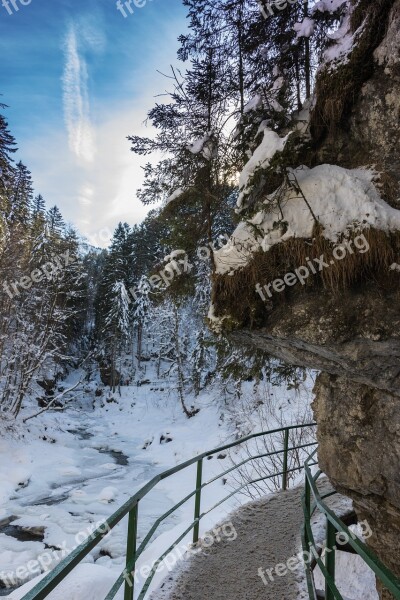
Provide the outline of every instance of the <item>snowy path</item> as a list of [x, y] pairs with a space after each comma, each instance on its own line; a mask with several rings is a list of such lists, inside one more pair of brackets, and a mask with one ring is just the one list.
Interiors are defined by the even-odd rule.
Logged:
[[237, 537], [235, 541], [222, 540], [206, 551], [193, 557], [185, 570], [177, 578], [175, 586], [171, 581], [153, 596], [151, 600], [202, 600], [206, 599], [221, 600], [294, 600], [306, 598], [306, 592], [301, 590], [303, 576], [302, 567], [281, 577], [275, 576], [271, 582], [266, 574], [266, 586], [257, 572], [260, 567], [265, 571], [279, 563], [285, 562], [300, 551], [300, 530], [302, 519], [301, 496], [302, 486], [284, 493], [268, 497], [260, 501], [248, 504], [231, 515], [231, 521], [237, 533]]
[[[305, 578], [304, 566], [297, 556], [302, 552], [300, 534], [303, 517], [301, 498], [304, 489], [302, 485], [285, 492], [280, 492], [243, 506], [230, 515], [230, 520], [225, 522], [235, 529], [237, 536], [216, 541], [212, 546], [191, 557], [184, 567], [176, 570], [165, 584], [151, 596], [152, 600], [305, 600], [308, 596]], [[338, 551], [336, 582], [344, 598], [356, 600], [376, 600], [375, 578], [372, 572], [359, 557]], [[352, 512], [352, 500], [336, 493], [325, 501], [336, 514], [343, 516]], [[322, 546], [325, 535], [325, 517], [317, 511], [311, 520], [316, 542]], [[329, 492], [333, 489], [327, 478], [321, 478], [318, 485], [320, 492]], [[316, 588], [323, 589], [324, 583], [317, 568], [316, 573]]]

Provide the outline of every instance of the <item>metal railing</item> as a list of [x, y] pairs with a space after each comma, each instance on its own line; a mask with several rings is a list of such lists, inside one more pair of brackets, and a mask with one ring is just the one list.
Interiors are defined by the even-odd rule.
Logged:
[[[161, 523], [194, 496], [194, 519], [185, 530], [154, 564], [138, 596], [138, 600], [145, 598], [158, 567], [167, 555], [193, 530], [193, 544], [199, 541], [199, 525], [202, 518], [236, 494], [251, 485], [281, 476], [281, 490], [287, 490], [289, 474], [303, 469], [303, 465], [288, 468], [291, 451], [296, 454], [300, 450], [316, 445], [316, 441], [296, 445], [289, 447], [291, 431], [316, 427], [315, 422], [281, 428], [249, 435], [230, 443], [197, 456], [154, 477], [89, 536], [87, 540], [74, 550], [58, 565], [24, 596], [22, 600], [44, 600], [65, 578], [101, 541], [124, 517], [128, 515], [128, 529], [125, 567], [104, 600], [112, 600], [124, 584], [124, 600], [134, 600], [134, 574], [137, 561], [146, 548]], [[162, 481], [197, 463], [195, 489], [173, 507], [157, 519], [138, 546], [138, 504]], [[244, 483], [203, 513], [201, 507], [202, 489], [251, 461], [282, 455], [282, 470]], [[206, 458], [257, 438], [274, 435], [281, 434], [283, 438], [283, 445], [282, 449], [250, 456], [209, 480], [203, 482], [203, 462]]]
[[344, 600], [335, 583], [335, 556], [337, 549], [337, 534], [344, 534], [346, 541], [351, 547], [354, 553], [358, 554], [373, 571], [384, 587], [389, 590], [396, 600], [400, 600], [400, 581], [376, 556], [367, 545], [354, 535], [345, 524], [325, 503], [324, 499], [337, 493], [335, 490], [322, 495], [318, 489], [317, 482], [322, 473], [319, 469], [313, 476], [310, 467], [315, 464], [316, 449], [307, 459], [304, 466], [305, 472], [305, 489], [303, 497], [304, 523], [302, 534], [302, 543], [304, 552], [310, 552], [310, 548], [316, 548], [314, 537], [311, 525], [311, 519], [317, 509], [326, 517], [326, 543], [325, 563], [317, 553], [313, 553], [314, 559], [313, 563], [306, 563], [306, 574], [308, 591], [310, 600], [318, 600], [322, 597], [317, 591], [315, 585], [313, 571], [316, 565], [318, 565], [325, 581], [325, 587], [324, 596], [325, 600]]

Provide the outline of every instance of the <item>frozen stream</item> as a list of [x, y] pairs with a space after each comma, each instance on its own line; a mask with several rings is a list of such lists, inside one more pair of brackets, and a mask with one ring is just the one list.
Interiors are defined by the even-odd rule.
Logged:
[[[4, 576], [50, 549], [61, 548], [71, 549], [83, 540], [90, 527], [95, 523], [104, 520], [150, 479], [164, 468], [156, 464], [146, 452], [142, 451], [143, 440], [131, 438], [113, 433], [107, 425], [100, 426], [96, 418], [87, 415], [74, 418], [70, 414], [68, 427], [62, 434], [62, 448], [58, 442], [44, 444], [39, 457], [32, 447], [35, 458], [32, 472], [24, 478], [24, 468], [19, 475], [20, 480], [14, 492], [2, 506], [0, 522], [0, 580], [4, 584], [0, 589], [0, 596], [8, 595], [15, 587], [4, 588], [11, 580]], [[165, 495], [165, 491], [155, 489], [141, 506], [141, 516], [139, 526], [139, 538], [143, 535], [161, 512], [173, 503]], [[126, 523], [122, 522], [103, 542], [96, 562], [122, 564]], [[176, 523], [178, 516], [173, 514], [160, 528], [160, 532]], [[16, 463], [25, 462], [29, 449], [19, 449]]]
[[[41, 573], [26, 566], [44, 556], [52, 558], [40, 571], [51, 568], [58, 562], [52, 554], [61, 548], [70, 551], [85, 539], [97, 523], [104, 521], [155, 475], [208, 449], [224, 443], [229, 435], [218, 410], [208, 395], [196, 401], [202, 408], [196, 418], [188, 420], [174, 397], [142, 388], [124, 388], [121, 397], [115, 397], [112, 402], [101, 401], [93, 411], [92, 402], [81, 401], [86, 409], [47, 413], [24, 424], [11, 425], [0, 438], [0, 595], [6, 595]], [[140, 502], [138, 536], [142, 540], [156, 519], [195, 488], [195, 464], [187, 469], [161, 482]], [[85, 561], [113, 571], [116, 579], [123, 569], [126, 549], [127, 517], [87, 556]], [[189, 501], [166, 519], [160, 526], [140, 561], [145, 565], [151, 564], [187, 526], [193, 518], [193, 502]], [[226, 494], [225, 486], [219, 480], [203, 494], [204, 503], [213, 504]], [[223, 470], [228, 459], [223, 460], [209, 460], [205, 466], [205, 478]], [[226, 515], [228, 504], [204, 520], [204, 529]]]

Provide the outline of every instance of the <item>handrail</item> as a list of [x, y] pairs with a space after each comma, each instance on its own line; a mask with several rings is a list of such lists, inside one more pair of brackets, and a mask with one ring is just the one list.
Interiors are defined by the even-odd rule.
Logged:
[[[22, 598], [22, 600], [44, 600], [87, 555], [125, 516], [129, 515], [126, 561], [125, 569], [118, 578], [107, 596], [105, 600], [110, 600], [116, 596], [125, 579], [125, 591], [124, 600], [133, 600], [134, 594], [133, 582], [127, 582], [127, 575], [134, 573], [136, 562], [145, 549], [155, 531], [162, 522], [166, 518], [195, 495], [195, 507], [194, 520], [185, 531], [163, 555], [154, 563], [153, 568], [144, 584], [138, 600], [142, 600], [145, 596], [159, 564], [188, 533], [193, 529], [193, 543], [197, 542], [199, 538], [199, 521], [212, 510], [249, 485], [277, 477], [282, 477], [282, 489], [286, 490], [288, 474], [294, 471], [303, 469], [302, 465], [293, 469], [288, 469], [288, 457], [290, 452], [316, 445], [315, 442], [289, 447], [289, 431], [316, 427], [316, 423], [308, 423], [269, 430], [248, 435], [233, 442], [203, 453], [155, 476], [114, 513], [107, 519], [79, 546], [74, 550]], [[154, 523], [137, 550], [138, 504], [161, 481], [193, 465], [197, 463], [196, 488], [177, 504], [158, 519]], [[283, 453], [283, 471], [247, 482], [220, 501], [206, 512], [201, 512], [201, 495], [202, 489], [228, 473], [253, 460]], [[283, 449], [249, 457], [206, 482], [202, 482], [202, 470], [203, 460], [213, 455], [232, 448], [251, 440], [264, 436], [270, 436], [277, 433], [284, 433]]]
[[[337, 549], [335, 543], [338, 533], [345, 534], [349, 544], [353, 549], [373, 571], [382, 584], [390, 591], [396, 600], [400, 600], [400, 581], [380, 560], [368, 546], [353, 534], [345, 524], [324, 502], [324, 498], [333, 495], [329, 493], [322, 497], [317, 486], [317, 482], [322, 473], [319, 469], [313, 476], [310, 468], [315, 462], [309, 463], [316, 458], [317, 448], [310, 455], [304, 463], [305, 478], [305, 489], [302, 500], [304, 515], [304, 523], [302, 533], [302, 543], [304, 552], [309, 552], [311, 547], [315, 549], [315, 542], [310, 520], [317, 508], [326, 516], [326, 548], [330, 551], [326, 555], [326, 565], [318, 555], [314, 555], [315, 561], [320, 568], [325, 580], [325, 600], [343, 600], [343, 597], [338, 590], [335, 583], [335, 553]], [[312, 565], [308, 562], [306, 569], [307, 586], [310, 600], [317, 600], [317, 593], [314, 582]], [[312, 502], [311, 494], [314, 501]]]

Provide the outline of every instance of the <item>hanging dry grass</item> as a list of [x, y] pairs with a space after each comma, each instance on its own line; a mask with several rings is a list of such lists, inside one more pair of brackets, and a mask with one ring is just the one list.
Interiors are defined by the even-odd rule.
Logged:
[[[400, 259], [400, 233], [387, 233], [372, 228], [361, 231], [369, 245], [369, 250], [361, 254], [353, 244], [353, 255], [348, 250], [343, 260], [337, 260], [332, 252], [341, 243], [333, 244], [321, 235], [323, 234], [316, 225], [313, 238], [309, 240], [301, 239], [292, 239], [274, 246], [267, 252], [256, 252], [249, 265], [231, 275], [218, 275], [214, 277], [213, 300], [216, 316], [229, 316], [227, 322], [234, 326], [240, 325], [251, 328], [265, 323], [267, 314], [277, 305], [288, 300], [295, 294], [306, 293], [308, 289], [318, 287], [332, 294], [339, 294], [344, 290], [372, 281], [384, 289], [398, 286], [399, 274], [389, 270], [390, 265]], [[285, 274], [292, 273], [301, 266], [307, 266], [307, 261], [323, 256], [325, 263], [333, 263], [307, 278], [304, 286], [298, 283], [293, 287], [286, 287], [284, 292], [280, 293], [273, 292], [272, 297], [267, 303], [263, 302], [255, 290], [256, 284], [265, 285], [277, 279], [283, 279]], [[355, 231], [351, 239], [355, 239], [360, 233]]]

